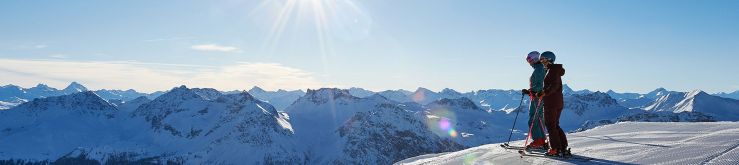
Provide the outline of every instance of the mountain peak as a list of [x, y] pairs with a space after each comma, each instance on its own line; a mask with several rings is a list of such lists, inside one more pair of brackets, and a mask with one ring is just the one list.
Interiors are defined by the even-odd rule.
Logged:
[[649, 93], [667, 92], [668, 90], [662, 87], [660, 87], [656, 89]]
[[360, 97], [367, 97], [372, 95], [376, 93], [376, 92], [371, 91], [361, 88], [356, 87], [352, 87], [348, 89], [349, 93], [355, 96]]
[[418, 87], [416, 91], [413, 93], [432, 93], [434, 92], [426, 88], [420, 87]]
[[266, 92], [265, 90], [257, 86], [254, 86], [247, 92], [252, 93], [262, 93]]
[[321, 89], [314, 90], [310, 89], [306, 92], [305, 96], [301, 97], [301, 99], [307, 99], [314, 102], [319, 103], [324, 103], [330, 100], [337, 100], [342, 98], [351, 99], [359, 99], [359, 98], [350, 94], [348, 90], [344, 89], [332, 88], [319, 88]]
[[244, 101], [252, 100], [256, 100], [250, 93], [246, 91], [243, 91], [237, 94], [234, 94], [240, 98], [239, 100]]
[[10, 84], [2, 86], [0, 88], [8, 88], [21, 89], [21, 87], [16, 85]]
[[157, 98], [175, 97], [179, 98], [180, 97], [183, 99], [196, 98], [200, 98], [206, 100], [212, 100], [217, 98], [223, 95], [222, 93], [214, 89], [210, 88], [189, 88], [184, 85], [181, 85], [181, 86], [173, 88], [173, 89]]
[[32, 111], [44, 111], [52, 109], [60, 109], [73, 111], [77, 111], [81, 112], [86, 113], [86, 111], [95, 111], [112, 112], [116, 110], [114, 106], [93, 92], [91, 91], [85, 91], [66, 95], [56, 96], [44, 98], [37, 98], [32, 101], [19, 105], [18, 108], [26, 109]]
[[670, 91], [669, 91], [664, 88], [660, 87], [646, 94], [647, 97], [655, 99], [660, 97], [661, 96], [666, 95], [670, 93]]
[[693, 97], [700, 96], [710, 95], [701, 90], [694, 90], [690, 92], [686, 95], [689, 97]]
[[321, 89], [314, 90], [308, 89], [306, 95], [326, 96], [338, 97], [343, 96], [350, 96], [354, 97], [349, 93], [349, 91], [345, 89], [331, 88], [319, 88]]
[[570, 87], [569, 86], [568, 84], [563, 84], [562, 89], [563, 87], [563, 90], [573, 91], [574, 90]]
[[46, 89], [50, 90], [55, 88], [53, 88], [48, 86], [48, 85], [41, 83], [37, 84], [35, 87], [31, 87], [37, 89], [41, 89], [48, 90]]
[[67, 93], [72, 93], [88, 91], [88, 89], [82, 85], [76, 82], [72, 82], [64, 89], [62, 90], [66, 92]]
[[444, 88], [440, 93], [445, 94], [455, 95], [460, 94], [459, 92], [453, 89], [448, 88]]

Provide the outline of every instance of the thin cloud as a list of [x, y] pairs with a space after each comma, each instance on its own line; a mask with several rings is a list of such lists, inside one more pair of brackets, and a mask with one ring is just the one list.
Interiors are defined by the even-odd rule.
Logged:
[[24, 50], [30, 50], [39, 49], [43, 49], [48, 47], [48, 45], [42, 44], [34, 44], [30, 45], [18, 45], [11, 49]]
[[63, 59], [69, 58], [69, 56], [62, 54], [51, 54], [53, 55], [48, 56], [52, 58]]
[[194, 39], [190, 37], [173, 37], [171, 38], [157, 38], [153, 39], [143, 40], [143, 42], [155, 42], [170, 41], [185, 40], [190, 39]]
[[125, 61], [121, 62], [101, 61], [36, 60], [0, 59], [0, 74], [4, 78], [0, 80], [1, 84], [14, 84], [24, 86], [33, 86], [38, 83], [43, 83], [62, 88], [72, 81], [85, 82], [90, 89], [134, 89], [149, 92], [169, 89], [182, 84], [192, 87], [202, 87], [215, 88], [221, 90], [243, 90], [255, 85], [268, 89], [295, 89], [318, 88], [326, 85], [315, 78], [313, 73], [275, 63], [237, 63], [233, 65], [215, 67], [215, 66], [145, 63]]
[[209, 51], [228, 52], [235, 52], [239, 51], [239, 48], [234, 47], [230, 46], [226, 46], [214, 44], [204, 44], [200, 45], [195, 45], [191, 46], [192, 49], [202, 51]]

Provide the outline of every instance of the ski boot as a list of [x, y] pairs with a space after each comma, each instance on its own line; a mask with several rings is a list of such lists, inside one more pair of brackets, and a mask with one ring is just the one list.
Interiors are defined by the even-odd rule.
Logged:
[[563, 156], [561, 157], [567, 158], [571, 158], [573, 156], [571, 152], [570, 148], [565, 149], [567, 150], [562, 150], [561, 155]]
[[535, 150], [545, 151], [549, 148], [547, 143], [546, 143], [545, 139], [535, 139], [532, 143], [526, 146], [526, 150], [528, 151]]
[[545, 153], [545, 156], [552, 157], [562, 157], [562, 155], [561, 150], [556, 149], [552, 148], [553, 149], [549, 149], [548, 152]]

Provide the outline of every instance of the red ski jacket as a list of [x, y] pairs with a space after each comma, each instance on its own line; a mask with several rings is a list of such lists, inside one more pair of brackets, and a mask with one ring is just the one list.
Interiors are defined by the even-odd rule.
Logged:
[[543, 91], [545, 95], [543, 99], [545, 109], [560, 109], [564, 107], [562, 88], [562, 82], [561, 77], [565, 74], [565, 70], [562, 66], [562, 64], [549, 64], [547, 67], [547, 72], [544, 79], [544, 86]]

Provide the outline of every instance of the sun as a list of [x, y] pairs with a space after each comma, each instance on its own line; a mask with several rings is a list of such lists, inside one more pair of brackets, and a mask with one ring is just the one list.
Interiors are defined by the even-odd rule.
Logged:
[[[270, 18], [264, 23], [269, 24], [269, 31], [266, 35], [265, 48], [271, 50], [280, 44], [280, 41], [287, 29], [313, 29], [314, 39], [318, 44], [323, 60], [332, 54], [332, 44], [336, 42], [349, 42], [366, 39], [371, 35], [372, 19], [369, 13], [358, 3], [352, 0], [263, 0], [256, 8], [253, 12], [266, 12]], [[298, 24], [295, 22], [310, 22], [309, 27], [304, 24]]]

